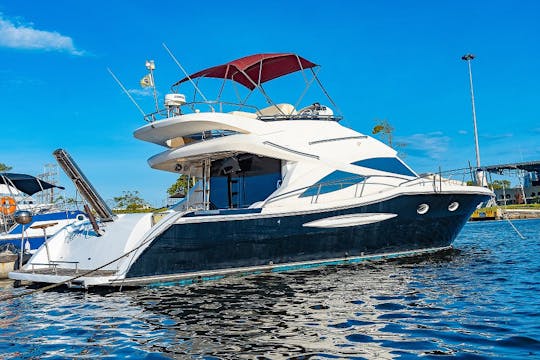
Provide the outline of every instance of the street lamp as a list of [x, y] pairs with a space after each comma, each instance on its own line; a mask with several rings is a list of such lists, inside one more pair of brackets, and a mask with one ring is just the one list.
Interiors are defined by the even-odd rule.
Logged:
[[470, 83], [470, 88], [472, 108], [472, 113], [474, 129], [475, 147], [476, 152], [477, 178], [476, 180], [478, 185], [485, 186], [485, 179], [483, 173], [480, 168], [481, 164], [480, 163], [480, 154], [479, 149], [478, 134], [476, 116], [474, 96], [473, 82], [472, 78], [471, 61], [476, 57], [472, 54], [466, 54], [461, 57], [461, 59], [467, 62], [468, 66], [469, 77]]
[[472, 107], [472, 113], [474, 128], [475, 145], [476, 151], [476, 162], [477, 168], [480, 168], [480, 157], [478, 139], [478, 135], [476, 117], [475, 107], [474, 94], [472, 77], [471, 62], [475, 57], [473, 54], [467, 54], [463, 56], [462, 55], [461, 59], [467, 62], [468, 66], [470, 84], [470, 88]]

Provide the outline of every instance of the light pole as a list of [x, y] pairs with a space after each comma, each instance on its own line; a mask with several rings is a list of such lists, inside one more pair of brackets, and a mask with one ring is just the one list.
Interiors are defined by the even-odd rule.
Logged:
[[476, 181], [477, 185], [483, 186], [487, 186], [483, 172], [480, 167], [481, 166], [480, 157], [478, 135], [475, 106], [474, 95], [473, 83], [472, 76], [471, 61], [476, 57], [472, 54], [466, 54], [461, 57], [461, 59], [467, 62], [468, 66], [469, 77], [470, 83], [470, 88], [472, 108], [472, 113], [474, 129], [475, 146], [476, 154], [476, 164], [477, 168], [476, 173]]
[[472, 107], [472, 113], [474, 128], [475, 147], [476, 151], [476, 162], [477, 168], [480, 168], [480, 155], [479, 150], [478, 135], [476, 117], [475, 107], [474, 94], [472, 77], [471, 62], [475, 57], [473, 54], [467, 54], [463, 56], [462, 55], [461, 59], [467, 62], [468, 66], [470, 84], [470, 88]]

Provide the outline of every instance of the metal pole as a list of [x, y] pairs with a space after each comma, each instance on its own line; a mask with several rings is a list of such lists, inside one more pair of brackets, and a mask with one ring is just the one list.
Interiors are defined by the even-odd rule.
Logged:
[[204, 101], [207, 102], [209, 101], [207, 99], [198, 87], [197, 85], [191, 78], [173, 54], [166, 45], [165, 43], [161, 43], [173, 60], [182, 71], [194, 87], [195, 91], [199, 93]]
[[159, 104], [157, 96], [157, 92], [156, 88], [155, 83], [153, 72], [153, 68], [151, 68], [150, 71], [150, 78], [151, 76], [153, 87], [152, 85], [153, 91], [153, 95], [155, 103], [156, 108], [156, 112], [160, 111], [159, 110]]
[[153, 72], [154, 69], [155, 71], [155, 64], [153, 60], [146, 60], [145, 65], [149, 73], [151, 81], [151, 85], [153, 90], [153, 96], [155, 101], [156, 111], [157, 112], [159, 112], [159, 103], [158, 103], [156, 87]]
[[47, 239], [46, 228], [44, 227], [42, 228], [44, 237], [44, 243], [46, 250], [47, 257], [47, 261], [50, 265], [50, 254], [48, 246]]
[[146, 114], [138, 104], [128, 91], [116, 76], [112, 71], [111, 69], [107, 68], [108, 71], [113, 78], [132, 102], [137, 108], [143, 116], [144, 118], [146, 115]]
[[504, 201], [504, 206], [508, 205], [507, 204], [506, 198], [505, 185], [503, 181], [502, 184], [503, 195]]
[[474, 55], [470, 54], [465, 54], [461, 59], [467, 62], [468, 66], [469, 77], [470, 83], [470, 88], [472, 108], [472, 113], [474, 129], [475, 146], [476, 154], [476, 162], [477, 168], [480, 168], [480, 154], [479, 149], [478, 136], [476, 116], [475, 105], [473, 85], [472, 75], [471, 62], [475, 57]]
[[19, 254], [19, 270], [22, 269], [23, 262], [24, 246], [24, 245], [25, 225], [23, 223], [22, 225], [21, 242]]
[[525, 204], [527, 204], [527, 200], [526, 195], [524, 189], [525, 176], [526, 172], [522, 171], [521, 173], [523, 174], [521, 177], [520, 186], [524, 203]]

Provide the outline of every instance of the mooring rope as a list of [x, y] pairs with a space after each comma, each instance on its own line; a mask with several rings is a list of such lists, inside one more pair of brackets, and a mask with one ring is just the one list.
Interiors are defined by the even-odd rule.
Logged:
[[511, 226], [521, 239], [525, 239], [527, 238], [523, 235], [521, 233], [515, 226], [511, 221], [507, 214], [506, 213], [502, 208], [498, 206], [498, 208], [499, 210], [500, 208], [503, 219], [506, 219]]

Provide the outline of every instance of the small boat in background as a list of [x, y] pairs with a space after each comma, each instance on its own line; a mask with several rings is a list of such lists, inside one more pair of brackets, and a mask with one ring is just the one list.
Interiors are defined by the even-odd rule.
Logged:
[[4, 279], [8, 277], [8, 273], [14, 270], [15, 268], [15, 264], [18, 258], [17, 254], [9, 249], [10, 248], [5, 247], [5, 250], [0, 249], [0, 279]]
[[[31, 175], [14, 173], [0, 173], [0, 225], [0, 248], [10, 245], [17, 251], [23, 248], [25, 253], [33, 253], [42, 245], [46, 238], [50, 238], [64, 227], [76, 221], [81, 221], [86, 219], [85, 213], [78, 210], [63, 210], [53, 203], [40, 203], [33, 200], [32, 195], [56, 188], [61, 189], [65, 188], [47, 182]], [[33, 214], [31, 222], [25, 225], [17, 224], [14, 219], [15, 212], [20, 210], [28, 210]]]

